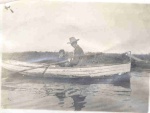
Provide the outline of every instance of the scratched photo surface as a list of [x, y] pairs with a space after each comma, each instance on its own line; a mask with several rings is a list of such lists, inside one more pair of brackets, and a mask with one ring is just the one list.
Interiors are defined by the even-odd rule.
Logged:
[[50, 1], [48, 0], [23, 0], [11, 1], [9, 2], [3, 2], [2, 9], [2, 51], [1, 94], [2, 94], [1, 105], [3, 109], [22, 109], [45, 110], [76, 111], [90, 111], [123, 112], [133, 112], [148, 113], [150, 62], [150, 4], [122, 3], [111, 3], [89, 2]]

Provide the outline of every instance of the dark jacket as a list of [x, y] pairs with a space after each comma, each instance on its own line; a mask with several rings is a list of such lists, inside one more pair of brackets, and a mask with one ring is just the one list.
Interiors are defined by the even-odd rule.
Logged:
[[84, 53], [82, 49], [78, 44], [77, 46], [74, 50], [74, 54], [73, 58], [70, 62], [70, 66], [74, 66], [77, 65], [84, 55]]

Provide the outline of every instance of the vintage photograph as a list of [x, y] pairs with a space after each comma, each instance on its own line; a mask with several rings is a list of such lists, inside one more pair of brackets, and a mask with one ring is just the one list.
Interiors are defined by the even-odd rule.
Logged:
[[149, 86], [150, 64], [150, 4], [126, 3], [85, 2], [65, 1], [35, 0], [12, 0], [8, 1], [2, 3], [2, 9], [2, 55], [1, 78], [1, 107], [4, 109], [43, 110], [76, 111], [120, 112], [148, 113], [149, 103]]

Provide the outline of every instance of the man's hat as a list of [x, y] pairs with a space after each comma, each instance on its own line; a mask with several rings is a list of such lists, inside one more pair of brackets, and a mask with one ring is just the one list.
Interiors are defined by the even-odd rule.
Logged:
[[79, 41], [79, 39], [75, 39], [75, 37], [72, 37], [68, 39], [71, 41], [66, 44], [73, 44], [71, 43], [75, 42]]

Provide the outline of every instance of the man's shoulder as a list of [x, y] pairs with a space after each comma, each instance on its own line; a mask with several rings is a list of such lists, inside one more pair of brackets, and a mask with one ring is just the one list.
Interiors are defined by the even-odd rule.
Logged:
[[82, 50], [82, 49], [79, 45], [75, 48], [77, 49]]
[[79, 46], [77, 46], [75, 50], [75, 52], [84, 53], [82, 48]]

